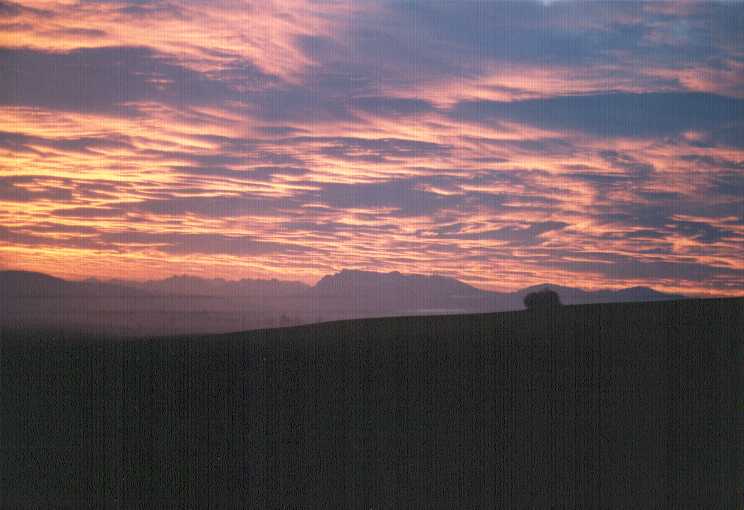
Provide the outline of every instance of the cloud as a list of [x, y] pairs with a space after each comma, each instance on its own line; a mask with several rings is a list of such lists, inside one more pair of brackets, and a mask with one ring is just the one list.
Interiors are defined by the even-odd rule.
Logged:
[[734, 232], [721, 229], [709, 224], [701, 222], [685, 221], [677, 221], [673, 223], [676, 232], [686, 237], [697, 240], [703, 243], [715, 243], [729, 237], [735, 236]]
[[131, 148], [130, 140], [127, 136], [73, 137], [63, 137], [51, 138], [4, 131], [0, 131], [0, 147], [17, 152], [30, 152], [41, 153], [38, 151], [54, 151], [66, 153], [77, 152], [94, 152], [99, 150]]
[[360, 97], [354, 98], [351, 104], [351, 108], [355, 111], [360, 111], [377, 115], [383, 117], [398, 117], [435, 112], [436, 108], [433, 104], [426, 100], [415, 98], [407, 98], [378, 96], [376, 97]]
[[736, 197], [740, 198], [744, 196], [744, 175], [740, 172], [736, 173], [732, 172], [724, 172], [717, 175], [713, 180], [713, 190], [717, 193], [723, 195]]
[[[101, 48], [82, 48], [64, 53], [54, 53], [17, 49], [0, 49], [0, 104], [89, 112], [114, 113], [136, 113], [136, 107], [132, 104], [143, 102], [185, 103], [191, 105], [214, 104], [229, 100], [238, 100], [240, 95], [227, 84], [177, 64], [149, 48], [139, 47], [105, 47]], [[262, 76], [257, 69], [250, 69], [251, 73]]]
[[215, 254], [246, 255], [274, 254], [278, 252], [297, 255], [307, 254], [312, 250], [308, 248], [291, 244], [260, 240], [253, 236], [243, 235], [231, 235], [200, 233], [153, 233], [134, 231], [123, 231], [123, 232], [99, 234], [98, 238], [102, 243], [121, 245], [149, 245], [163, 252], [173, 254]]
[[72, 191], [68, 188], [63, 186], [45, 185], [42, 187], [36, 186], [34, 177], [28, 176], [9, 176], [0, 178], [0, 200], [23, 203], [38, 200], [64, 201], [72, 199]]
[[46, 10], [27, 7], [19, 3], [4, 0], [0, 2], [0, 18], [12, 18], [24, 15], [41, 16], [47, 16], [51, 15], [51, 12]]
[[0, 24], [7, 33], [0, 51], [0, 260], [26, 260], [42, 269], [61, 268], [66, 274], [123, 270], [141, 277], [163, 276], [183, 268], [230, 277], [290, 277], [309, 281], [343, 266], [407, 272], [443, 272], [492, 288], [513, 288], [548, 280], [591, 287], [613, 284], [652, 284], [678, 291], [734, 293], [744, 279], [739, 269], [744, 233], [742, 39], [744, 5], [740, 3], [554, 2], [471, 3], [282, 1], [252, 4], [239, 0], [84, 1], [69, 5], [32, 0], [0, 3]]
[[494, 240], [505, 241], [512, 245], [521, 246], [532, 245], [541, 241], [541, 236], [544, 234], [561, 230], [569, 226], [568, 223], [556, 221], [546, 221], [532, 224], [525, 226], [506, 226], [499, 229], [468, 233], [462, 232], [452, 232], [442, 236], [450, 239], [469, 240], [483, 240], [481, 241]]
[[744, 274], [744, 270], [729, 267], [713, 266], [699, 263], [668, 261], [659, 260], [655, 261], [645, 261], [627, 257], [627, 258], [609, 263], [567, 262], [546, 263], [550, 266], [554, 265], [580, 271], [589, 271], [598, 273], [609, 280], [650, 279], [659, 281], [669, 279], [676, 281], [690, 281], [704, 283], [720, 280], [729, 281], [738, 281], [738, 289], [744, 289], [744, 284], [740, 281]]
[[414, 140], [393, 138], [378, 138], [372, 139], [348, 137], [296, 137], [284, 143], [306, 143], [319, 147], [319, 152], [324, 155], [347, 161], [365, 161], [371, 163], [380, 163], [397, 159], [439, 157], [449, 155], [451, 147], [441, 144]]
[[387, 214], [402, 217], [433, 215], [447, 209], [455, 208], [464, 204], [464, 197], [460, 194], [443, 194], [426, 190], [414, 179], [355, 184], [324, 183], [317, 192], [312, 192], [307, 195], [308, 202], [315, 197], [324, 204], [337, 209], [362, 209], [374, 211], [381, 215]]
[[131, 205], [133, 210], [161, 215], [176, 216], [191, 214], [207, 217], [219, 218], [247, 216], [261, 217], [268, 216], [284, 216], [291, 213], [294, 207], [298, 206], [297, 200], [288, 197], [260, 196], [227, 196], [206, 196], [172, 197], [161, 199], [144, 200]]
[[49, 214], [56, 217], [65, 218], [89, 218], [87, 219], [118, 217], [126, 215], [126, 209], [120, 207], [100, 206], [98, 207], [76, 207], [57, 209], [53, 210]]
[[674, 136], [693, 130], [720, 131], [721, 127], [739, 123], [744, 116], [744, 100], [704, 93], [677, 93], [656, 92], [641, 94], [619, 93], [578, 96], [566, 96], [510, 102], [481, 100], [468, 100], [459, 102], [450, 112], [451, 118], [466, 122], [487, 123], [508, 121], [538, 126], [553, 130], [576, 130], [603, 137], [623, 136], [641, 138], [651, 136], [655, 137]]

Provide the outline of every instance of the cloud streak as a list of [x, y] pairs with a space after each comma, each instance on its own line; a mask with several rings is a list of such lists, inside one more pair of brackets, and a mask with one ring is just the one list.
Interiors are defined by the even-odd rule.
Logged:
[[0, 240], [0, 264], [70, 277], [159, 277], [182, 272], [231, 278], [276, 277], [310, 282], [341, 268], [446, 274], [483, 287], [505, 290], [545, 281], [595, 287], [649, 285], [672, 291], [706, 294], [740, 294], [744, 289], [744, 86], [744, 5], [734, 2], [669, 4], [649, 2], [602, 4], [563, 2], [474, 3], [273, 1], [256, 4], [237, 0], [169, 2], [32, 0], [24, 3], [0, 1]]

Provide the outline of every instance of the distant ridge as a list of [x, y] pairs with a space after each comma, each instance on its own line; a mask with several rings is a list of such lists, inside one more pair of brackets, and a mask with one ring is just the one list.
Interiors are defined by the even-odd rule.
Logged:
[[404, 274], [397, 272], [383, 273], [345, 269], [332, 275], [324, 276], [310, 291], [311, 295], [322, 296], [348, 297], [366, 292], [385, 293], [399, 293], [416, 296], [427, 295], [456, 298], [491, 298], [509, 302], [518, 302], [520, 309], [522, 300], [528, 293], [548, 288], [557, 292], [564, 304], [575, 304], [638, 301], [650, 301], [684, 299], [684, 295], [659, 292], [651, 288], [640, 286], [616, 290], [607, 289], [592, 291], [546, 283], [532, 286], [511, 292], [496, 292], [479, 289], [453, 278], [437, 275]]
[[137, 297], [152, 296], [152, 292], [123, 285], [94, 280], [78, 281], [69, 281], [42, 273], [26, 271], [12, 271], [0, 271], [0, 298], [29, 297], [50, 298], [59, 297], [93, 298], [106, 296], [119, 297]]
[[685, 295], [660, 292], [648, 287], [639, 286], [615, 290], [608, 289], [592, 291], [546, 283], [531, 286], [512, 292], [494, 292], [477, 288], [453, 278], [439, 275], [405, 274], [396, 271], [385, 273], [345, 269], [333, 274], [324, 276], [313, 287], [300, 282], [271, 279], [243, 279], [239, 280], [209, 279], [186, 275], [175, 275], [164, 279], [141, 282], [122, 280], [103, 281], [92, 278], [82, 281], [70, 281], [37, 272], [12, 270], [0, 271], [0, 296], [26, 296], [47, 297], [70, 296], [81, 297], [110, 296], [165, 296], [169, 295], [188, 296], [254, 296], [332, 298], [362, 297], [368, 295], [395, 301], [404, 299], [427, 300], [497, 299], [503, 302], [520, 302], [527, 293], [549, 288], [558, 293], [564, 304], [572, 304], [685, 299]]
[[215, 279], [206, 279], [198, 277], [185, 275], [179, 275], [159, 280], [150, 280], [143, 283], [134, 283], [130, 284], [159, 294], [176, 295], [221, 296], [227, 297], [234, 296], [293, 296], [301, 294], [308, 290], [309, 286], [301, 282], [287, 281], [272, 279], [243, 279], [235, 281], [231, 281], [219, 278]]
[[382, 273], [367, 271], [349, 270], [345, 269], [332, 275], [326, 275], [310, 290], [310, 294], [322, 296], [342, 296], [365, 291], [400, 293], [413, 295], [434, 294], [441, 296], [478, 296], [488, 292], [469, 285], [452, 278], [436, 275], [404, 274], [397, 272]]
[[680, 294], [663, 293], [648, 287], [640, 286], [633, 287], [616, 290], [608, 289], [593, 291], [588, 291], [578, 288], [560, 286], [547, 283], [524, 288], [514, 293], [523, 297], [531, 292], [546, 289], [552, 290], [559, 294], [561, 299], [564, 304], [582, 304], [638, 301], [639, 302], [651, 301], [684, 299], [688, 297]]
[[441, 315], [487, 313], [522, 310], [524, 297], [530, 292], [546, 288], [556, 290], [565, 305], [674, 300], [684, 298], [680, 295], [662, 293], [646, 287], [591, 291], [548, 283], [504, 293], [482, 290], [447, 276], [344, 270], [320, 279], [314, 286], [279, 280], [238, 280], [208, 279], [184, 275], [143, 282], [121, 280], [101, 281], [94, 279], [70, 281], [40, 273], [25, 271], [0, 271], [0, 326], [23, 328], [45, 326], [62, 330], [69, 329], [117, 332], [127, 336], [225, 332], [338, 320], [377, 317]]

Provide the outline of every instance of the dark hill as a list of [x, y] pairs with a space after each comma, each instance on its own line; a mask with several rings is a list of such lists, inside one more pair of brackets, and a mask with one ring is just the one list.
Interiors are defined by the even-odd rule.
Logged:
[[548, 289], [556, 292], [559, 296], [562, 302], [566, 304], [581, 304], [604, 303], [637, 302], [659, 301], [685, 299], [683, 295], [660, 292], [648, 287], [641, 286], [614, 290], [609, 289], [592, 291], [588, 291], [578, 288], [547, 284], [532, 286], [516, 292], [517, 296], [523, 297], [532, 292]]
[[0, 437], [0, 491], [7, 508], [81, 507], [166, 508], [734, 508], [741, 497], [742, 436], [736, 433], [741, 379], [744, 300], [730, 299], [562, 307], [549, 313], [528, 311], [493, 314], [358, 320], [217, 336], [128, 341], [2, 333], [0, 365], [2, 433]]

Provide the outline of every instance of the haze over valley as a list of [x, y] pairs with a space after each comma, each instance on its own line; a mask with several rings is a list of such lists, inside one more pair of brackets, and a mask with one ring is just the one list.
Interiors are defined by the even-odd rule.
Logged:
[[334, 320], [373, 317], [481, 313], [524, 309], [523, 298], [529, 292], [547, 287], [556, 291], [564, 304], [579, 304], [680, 299], [684, 296], [659, 292], [645, 287], [589, 291], [576, 288], [546, 284], [503, 293], [482, 290], [454, 279], [442, 276], [344, 270], [322, 278], [314, 285], [288, 281], [249, 279], [236, 280], [210, 279], [181, 275], [158, 280], [138, 281], [116, 280], [104, 281], [93, 279], [70, 281], [39, 273], [19, 271], [0, 271], [0, 326], [16, 328], [46, 328], [64, 330], [94, 331], [128, 336], [226, 332], [270, 327], [287, 326]]

